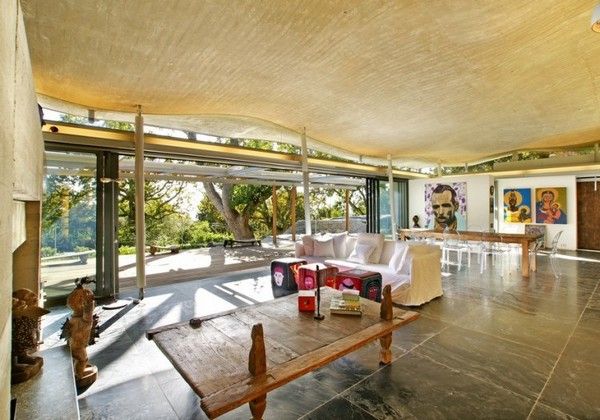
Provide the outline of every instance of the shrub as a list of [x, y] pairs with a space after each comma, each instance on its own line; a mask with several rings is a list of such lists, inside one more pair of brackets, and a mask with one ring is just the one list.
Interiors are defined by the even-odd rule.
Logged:
[[42, 247], [41, 250], [41, 257], [48, 257], [56, 255], [56, 249], [53, 247]]
[[136, 252], [136, 248], [133, 246], [123, 246], [119, 247], [119, 255], [128, 255], [135, 254]]

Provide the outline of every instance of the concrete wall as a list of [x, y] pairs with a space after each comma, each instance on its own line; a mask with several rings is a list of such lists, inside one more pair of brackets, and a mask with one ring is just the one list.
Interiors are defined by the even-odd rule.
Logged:
[[415, 215], [419, 216], [422, 227], [426, 227], [425, 224], [426, 219], [425, 210], [425, 184], [463, 182], [467, 182], [467, 227], [476, 227], [479, 229], [489, 226], [493, 221], [493, 216], [489, 211], [490, 186], [494, 185], [492, 176], [486, 175], [467, 175], [465, 176], [456, 176], [440, 178], [419, 179], [409, 180], [409, 221]]
[[22, 13], [19, 7], [19, 14], [17, 22], [17, 34], [15, 70], [15, 93], [14, 106], [15, 110], [14, 129], [14, 149], [15, 171], [13, 198], [25, 201], [40, 201], [42, 197], [43, 155], [43, 141], [35, 92], [30, 59]]
[[12, 256], [11, 252], [12, 236], [12, 201], [14, 170], [14, 119], [15, 111], [14, 107], [15, 85], [15, 45], [17, 14], [17, 3], [13, 1], [4, 1], [2, 5], [2, 13], [0, 13], [0, 90], [0, 154], [0, 242], [0, 296], [0, 418], [9, 418], [11, 329], [10, 315], [12, 286]]
[[546, 187], [567, 187], [567, 224], [557, 225], [550, 224], [546, 226], [546, 246], [550, 246], [553, 237], [558, 231], [564, 230], [559, 243], [559, 248], [573, 250], [577, 249], [577, 209], [576, 186], [576, 175], [561, 175], [559, 176], [549, 176], [529, 177], [506, 179], [500, 179], [496, 180], [497, 192], [498, 224], [499, 232], [510, 232], [523, 233], [525, 224], [516, 223], [504, 223], [503, 208], [504, 204], [503, 199], [503, 193], [504, 189], [518, 188], [524, 188], [531, 189], [532, 195], [532, 211], [533, 221], [535, 221], [535, 188]]
[[[43, 148], [30, 63], [21, 9], [17, 0], [2, 1], [0, 17], [0, 101], [0, 245], [0, 313], [0, 418], [9, 418], [10, 383], [11, 323], [11, 296], [13, 288], [13, 275], [12, 256], [13, 232], [23, 232], [23, 226], [13, 226], [13, 199], [39, 201], [41, 197]], [[15, 217], [19, 224], [24, 222], [23, 217]], [[29, 261], [30, 264], [38, 264], [38, 261]]]

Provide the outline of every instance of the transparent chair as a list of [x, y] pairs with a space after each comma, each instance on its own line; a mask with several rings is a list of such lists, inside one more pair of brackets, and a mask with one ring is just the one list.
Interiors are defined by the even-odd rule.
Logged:
[[484, 241], [484, 234], [485, 230], [479, 225], [474, 226], [469, 226], [469, 231], [473, 232], [477, 232], [479, 236], [477, 240], [473, 240], [467, 241], [467, 245], [469, 248], [469, 260], [470, 258], [470, 254], [477, 254], [477, 262], [480, 268], [480, 274], [487, 268], [487, 247]]
[[556, 255], [557, 257], [558, 243], [563, 232], [562, 230], [555, 234], [552, 240], [550, 256], [551, 267], [555, 277], [558, 279], [562, 274], [560, 269], [560, 265], [557, 260]]
[[501, 277], [504, 277], [504, 270], [505, 260], [507, 263], [507, 267], [509, 275], [511, 271], [512, 247], [508, 246], [509, 244], [505, 243], [503, 234], [495, 231], [496, 230], [490, 227], [489, 232], [491, 234], [495, 234], [497, 238], [496, 240], [492, 240], [484, 241], [484, 246], [486, 254], [493, 256], [491, 260], [493, 266], [502, 265], [502, 272]]
[[446, 229], [443, 233], [442, 254], [442, 265], [447, 267], [450, 263], [454, 264], [451, 260], [450, 254], [454, 252], [456, 255], [456, 263], [460, 271], [462, 267], [462, 257], [466, 252], [467, 258], [467, 265], [470, 266], [470, 249], [466, 241], [462, 239], [459, 232]]

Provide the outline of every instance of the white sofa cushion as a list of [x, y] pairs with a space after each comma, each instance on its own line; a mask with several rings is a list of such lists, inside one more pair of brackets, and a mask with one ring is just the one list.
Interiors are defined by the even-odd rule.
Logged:
[[373, 246], [374, 248], [368, 260], [371, 263], [379, 263], [380, 261], [384, 243], [384, 235], [376, 233], [359, 233], [358, 235], [357, 244], [368, 244]]
[[304, 235], [302, 238], [302, 243], [304, 247], [304, 249], [305, 255], [310, 256], [314, 255], [314, 246], [313, 244], [314, 240], [312, 236], [308, 235]]
[[334, 238], [314, 238], [313, 243], [313, 256], [318, 257], [335, 257], [334, 246]]
[[344, 258], [348, 255], [347, 252], [346, 246], [348, 235], [346, 231], [341, 233], [328, 234], [332, 237], [333, 241], [334, 256], [337, 258]]
[[391, 270], [397, 273], [399, 273], [405, 264], [406, 256], [408, 252], [408, 244], [404, 241], [396, 241], [395, 245], [395, 249], [394, 253], [389, 261], [388, 265]]
[[363, 243], [357, 242], [353, 250], [349, 256], [348, 255], [348, 260], [354, 262], [359, 262], [357, 263], [365, 264], [369, 262], [371, 256], [376, 247], [369, 243]]

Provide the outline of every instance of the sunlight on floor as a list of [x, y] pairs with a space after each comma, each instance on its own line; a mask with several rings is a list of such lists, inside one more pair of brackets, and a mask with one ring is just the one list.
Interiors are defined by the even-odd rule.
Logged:
[[265, 302], [274, 298], [270, 282], [270, 275], [266, 276], [254, 277], [223, 283], [223, 287], [225, 287], [242, 296], [249, 298], [254, 302]]

